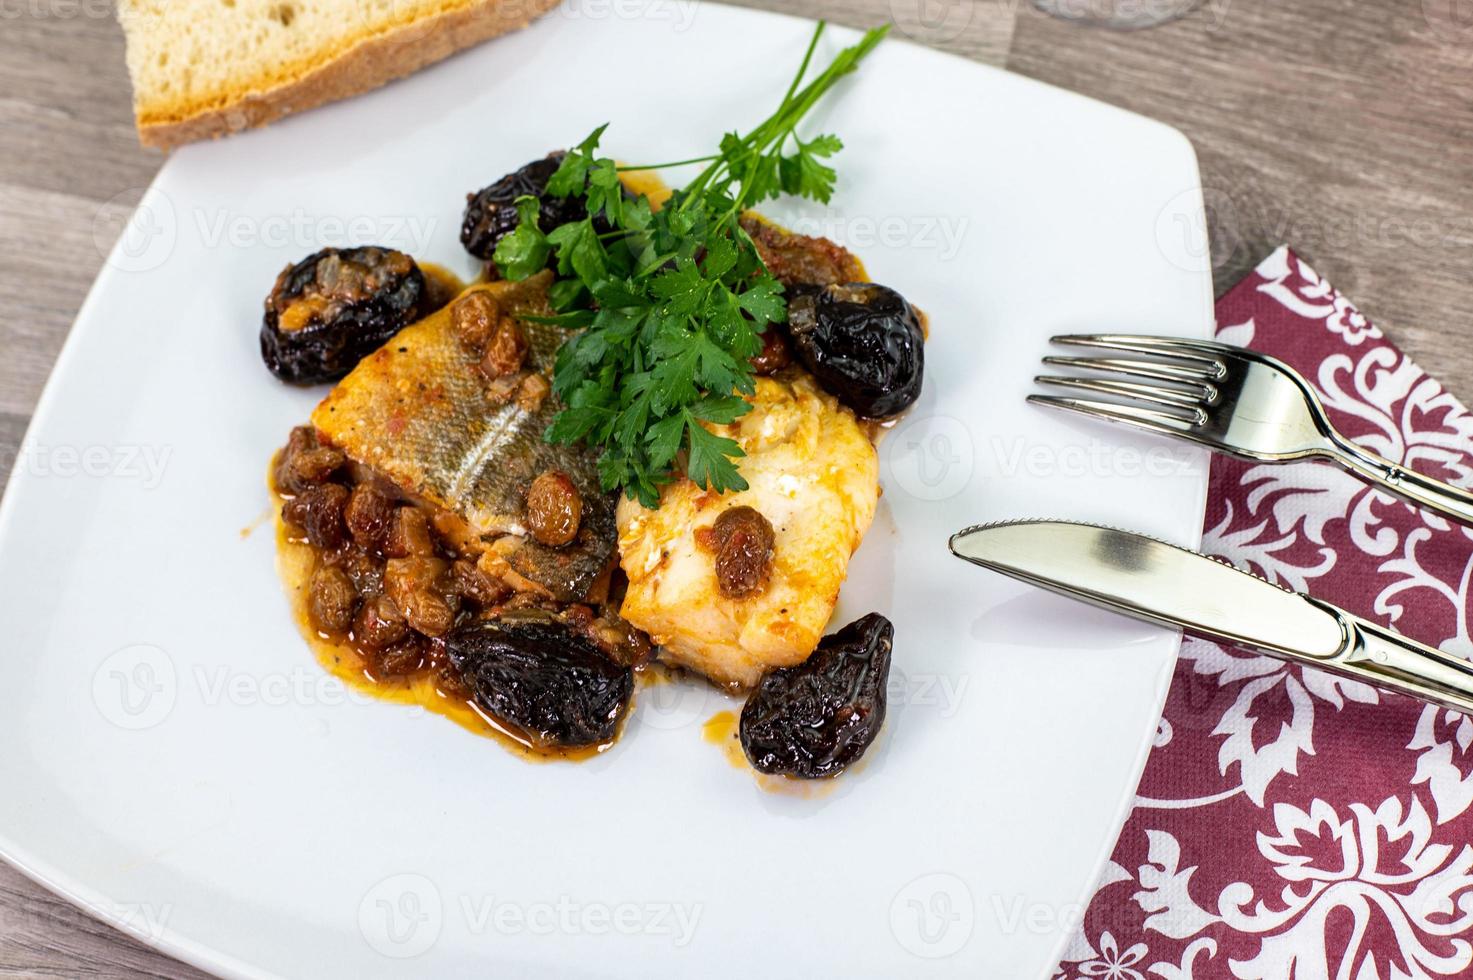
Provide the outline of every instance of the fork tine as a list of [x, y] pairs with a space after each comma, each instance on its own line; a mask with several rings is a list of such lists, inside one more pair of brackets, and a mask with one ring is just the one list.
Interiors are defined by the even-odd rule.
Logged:
[[1057, 396], [1028, 395], [1027, 402], [1074, 412], [1098, 419], [1127, 424], [1165, 435], [1194, 435], [1194, 420], [1174, 413], [1106, 402]]
[[1042, 375], [1035, 377], [1035, 383], [1117, 396], [1166, 407], [1196, 410], [1202, 406], [1197, 397], [1184, 390], [1161, 386], [1109, 379], [1085, 378]]
[[1071, 357], [1048, 356], [1042, 359], [1045, 364], [1083, 370], [1117, 374], [1148, 380], [1173, 382], [1190, 386], [1198, 391], [1202, 399], [1210, 400], [1216, 396], [1216, 389], [1211, 385], [1209, 376], [1203, 372], [1178, 365], [1160, 362], [1122, 358]]
[[1234, 353], [1234, 348], [1211, 341], [1156, 336], [1103, 334], [1099, 335], [1061, 335], [1051, 338], [1051, 342], [1062, 345], [1094, 348], [1174, 358], [1205, 366], [1212, 378], [1221, 378], [1225, 373], [1225, 366], [1222, 362], [1223, 355]]

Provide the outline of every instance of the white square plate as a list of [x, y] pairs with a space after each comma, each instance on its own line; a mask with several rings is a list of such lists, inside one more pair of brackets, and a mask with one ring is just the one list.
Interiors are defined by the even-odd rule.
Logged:
[[[1116, 834], [1153, 735], [1178, 638], [1028, 590], [948, 557], [947, 535], [972, 522], [1010, 517], [1067, 517], [1127, 525], [1188, 545], [1197, 543], [1207, 468], [1200, 454], [1031, 409], [1023, 401], [1051, 333], [1099, 329], [1209, 336], [1212, 302], [1194, 152], [1178, 132], [1084, 98], [900, 42], [887, 42], [810, 122], [845, 138], [834, 206], [776, 208], [774, 218], [849, 243], [883, 281], [931, 314], [925, 395], [882, 447], [883, 506], [844, 587], [839, 623], [876, 608], [896, 623], [895, 674], [887, 730], [859, 770], [807, 796], [764, 792], [701, 737], [703, 721], [730, 703], [694, 684], [646, 691], [620, 745], [586, 765], [531, 765], [433, 715], [347, 695], [322, 673], [294, 628], [274, 570], [271, 531], [240, 532], [264, 513], [267, 458], [323, 393], [283, 388], [261, 366], [256, 346], [261, 301], [280, 267], [323, 245], [380, 242], [471, 272], [456, 238], [464, 194], [610, 120], [604, 146], [626, 161], [682, 159], [769, 112], [801, 57], [811, 24], [714, 5], [626, 20], [596, 5], [559, 10], [533, 26], [370, 95], [171, 157], [92, 291], [46, 391], [1, 510], [0, 851], [48, 886], [175, 954], [223, 975], [259, 977], [495, 976], [1033, 976], [1049, 969]], [[835, 31], [820, 56], [853, 38]]]

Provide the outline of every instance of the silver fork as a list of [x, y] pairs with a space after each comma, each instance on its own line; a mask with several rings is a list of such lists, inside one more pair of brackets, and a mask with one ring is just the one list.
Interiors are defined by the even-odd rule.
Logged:
[[1196, 442], [1234, 457], [1267, 462], [1282, 462], [1314, 458], [1332, 461], [1359, 477], [1403, 499], [1473, 525], [1473, 494], [1403, 467], [1351, 442], [1333, 428], [1317, 395], [1297, 372], [1273, 357], [1211, 341], [1133, 335], [1070, 335], [1053, 337], [1053, 343], [1102, 351], [1102, 356], [1044, 357], [1044, 364], [1090, 373], [1084, 376], [1042, 375], [1035, 379], [1039, 384], [1105, 398], [1031, 395], [1029, 401]]

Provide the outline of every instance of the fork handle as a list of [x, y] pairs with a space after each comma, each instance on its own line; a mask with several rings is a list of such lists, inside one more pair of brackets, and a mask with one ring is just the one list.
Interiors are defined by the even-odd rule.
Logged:
[[1385, 491], [1417, 505], [1451, 517], [1463, 523], [1473, 525], [1473, 494], [1444, 482], [1407, 469], [1353, 443], [1336, 433], [1331, 433], [1332, 458], [1347, 470], [1376, 485]]
[[1345, 630], [1346, 644], [1338, 655], [1321, 662], [1311, 657], [1302, 659], [1372, 685], [1410, 695], [1437, 705], [1473, 715], [1473, 663], [1410, 639], [1323, 601], [1305, 597], [1338, 618]]

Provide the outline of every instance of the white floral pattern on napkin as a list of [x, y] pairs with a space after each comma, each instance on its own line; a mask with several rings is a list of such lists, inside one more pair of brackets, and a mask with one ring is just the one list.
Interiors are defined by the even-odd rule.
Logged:
[[[1399, 980], [1473, 976], [1473, 719], [1351, 681], [1207, 641], [1185, 641], [1155, 747], [1115, 854], [1055, 977], [1119, 980]], [[1473, 531], [1388, 497], [1327, 464], [1259, 465], [1214, 457], [1203, 549], [1295, 590], [1307, 591], [1459, 656], [1472, 654]], [[1473, 488], [1473, 415], [1393, 346], [1358, 309], [1287, 248], [1280, 248], [1218, 303], [1219, 336], [1289, 362], [1316, 386], [1337, 426], [1358, 442], [1407, 467]]]

